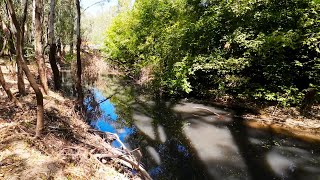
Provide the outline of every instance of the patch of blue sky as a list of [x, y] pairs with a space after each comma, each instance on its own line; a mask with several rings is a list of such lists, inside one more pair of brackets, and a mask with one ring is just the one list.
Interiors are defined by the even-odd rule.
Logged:
[[118, 4], [118, 1], [116, 0], [81, 0], [81, 6], [84, 11], [85, 8], [85, 14], [96, 15], [100, 14], [101, 13], [107, 9]]

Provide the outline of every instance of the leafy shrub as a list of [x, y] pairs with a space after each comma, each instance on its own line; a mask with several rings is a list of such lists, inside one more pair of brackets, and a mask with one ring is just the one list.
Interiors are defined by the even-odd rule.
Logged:
[[285, 106], [292, 105], [298, 105], [301, 101], [305, 90], [312, 86], [320, 86], [320, 21], [319, 17], [320, 9], [317, 1], [305, 0], [232, 0], [228, 1], [220, 0], [196, 0], [192, 1], [186, 0], [137, 0], [132, 10], [120, 13], [108, 29], [105, 41], [106, 51], [112, 59], [120, 65], [130, 69], [132, 73], [139, 72], [142, 67], [152, 65], [154, 76], [154, 85], [166, 89], [167, 93], [178, 94], [182, 92], [195, 94], [210, 93], [216, 96], [228, 95], [236, 97], [244, 97], [277, 102]]

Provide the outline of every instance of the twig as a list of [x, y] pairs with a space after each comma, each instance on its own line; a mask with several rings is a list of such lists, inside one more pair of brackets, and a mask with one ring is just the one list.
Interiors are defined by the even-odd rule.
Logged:
[[138, 164], [127, 158], [123, 155], [106, 154], [95, 154], [94, 157], [102, 159], [100, 158], [117, 158], [122, 160], [128, 163], [137, 170], [141, 172], [144, 177], [148, 180], [151, 180], [152, 179], [145, 169]]

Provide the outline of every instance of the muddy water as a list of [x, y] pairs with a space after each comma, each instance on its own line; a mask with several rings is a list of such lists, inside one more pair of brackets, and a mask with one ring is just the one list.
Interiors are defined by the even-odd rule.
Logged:
[[[320, 180], [320, 144], [310, 144], [287, 136], [279, 135], [263, 130], [253, 129], [245, 126], [242, 119], [235, 115], [242, 114], [237, 110], [227, 109], [210, 104], [187, 99], [171, 100], [160, 99], [158, 95], [147, 92], [139, 92], [130, 84], [114, 76], [103, 76], [103, 82], [98, 86], [87, 88], [87, 97], [85, 101], [88, 122], [96, 129], [116, 133], [129, 149], [140, 148], [143, 154], [142, 163], [154, 179], [237, 179], [283, 179]], [[217, 117], [216, 113], [223, 115]], [[112, 145], [119, 147], [118, 143]]]

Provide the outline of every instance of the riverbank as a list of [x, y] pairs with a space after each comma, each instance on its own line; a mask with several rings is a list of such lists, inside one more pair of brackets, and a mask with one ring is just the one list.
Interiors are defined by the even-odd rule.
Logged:
[[295, 137], [302, 140], [310, 142], [319, 143], [320, 141], [320, 105], [315, 105], [311, 107], [311, 111], [309, 112], [309, 116], [302, 115], [298, 110], [299, 109], [294, 107], [288, 108], [282, 108], [271, 106], [264, 108], [258, 111], [258, 114], [254, 114], [248, 113], [242, 117], [246, 120], [245, 123], [249, 126], [255, 128], [260, 128], [265, 129], [269, 131]]
[[209, 102], [219, 106], [237, 111], [239, 112], [235, 114], [240, 114], [243, 119], [245, 124], [250, 127], [259, 129], [263, 129], [277, 134], [281, 134], [296, 138], [305, 141], [313, 143], [320, 143], [320, 104], [315, 104], [311, 106], [309, 111], [307, 114], [303, 114], [298, 107], [293, 107], [267, 106], [260, 106], [255, 103], [236, 102], [222, 101], [214, 101]]
[[[23, 107], [18, 107], [7, 98], [3, 90], [0, 90], [1, 95], [0, 98], [0, 179], [36, 179], [38, 178], [45, 179], [143, 179], [148, 174], [143, 174], [143, 170], [138, 167], [135, 159], [129, 151], [125, 151], [112, 147], [111, 143], [116, 137], [111, 134], [102, 133], [92, 129], [84, 120], [82, 115], [74, 111], [75, 102], [71, 99], [67, 98], [56, 92], [50, 91], [48, 95], [44, 97], [45, 117], [44, 132], [42, 138], [34, 139], [36, 123], [36, 109], [35, 96], [28, 83], [26, 84], [28, 95], [24, 97], [18, 97]], [[11, 75], [6, 66], [1, 67], [5, 74], [5, 78], [13, 93], [17, 94], [16, 83], [14, 75]], [[141, 169], [137, 171], [132, 169]], [[134, 171], [139, 173], [133, 173]]]

